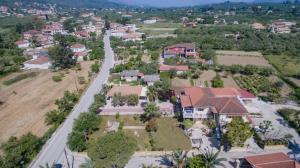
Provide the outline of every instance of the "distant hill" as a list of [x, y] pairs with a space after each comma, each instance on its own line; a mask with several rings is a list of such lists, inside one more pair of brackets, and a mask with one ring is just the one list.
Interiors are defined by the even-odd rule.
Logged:
[[116, 7], [120, 7], [123, 5], [118, 3], [109, 1], [110, 0], [0, 0], [0, 5], [3, 4], [10, 5], [14, 3], [15, 2], [20, 2], [24, 4], [28, 4], [36, 2], [41, 3], [53, 3], [64, 6], [69, 7], [76, 7], [95, 8], [103, 8]]
[[296, 0], [255, 0], [252, 2], [257, 3], [270, 3], [268, 2], [275, 3], [280, 3], [288, 1], [290, 2], [294, 2]]

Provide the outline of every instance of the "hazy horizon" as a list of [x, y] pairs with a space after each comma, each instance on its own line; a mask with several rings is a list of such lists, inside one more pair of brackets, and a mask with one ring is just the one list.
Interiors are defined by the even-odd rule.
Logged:
[[[227, 0], [112, 0], [110, 1], [121, 2], [126, 4], [135, 5], [143, 5], [147, 6], [164, 7], [173, 7], [188, 6], [192, 6], [196, 5], [207, 4], [224, 2]], [[254, 0], [231, 0], [231, 2], [251, 2]]]

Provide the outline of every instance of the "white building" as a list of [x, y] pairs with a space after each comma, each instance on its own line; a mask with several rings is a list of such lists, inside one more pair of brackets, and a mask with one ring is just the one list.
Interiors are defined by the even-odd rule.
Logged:
[[46, 56], [41, 56], [36, 59], [33, 59], [25, 62], [24, 65], [24, 69], [49, 69], [51, 65], [50, 61], [49, 63], [49, 58]]
[[29, 47], [30, 46], [30, 42], [27, 40], [19, 40], [14, 43], [16, 44], [18, 48], [24, 49]]
[[77, 43], [75, 44], [70, 47], [71, 51], [75, 53], [78, 52], [85, 52], [86, 51], [86, 47], [84, 45]]
[[146, 24], [153, 24], [157, 22], [157, 20], [156, 19], [153, 19], [149, 20], [144, 20], [143, 23]]

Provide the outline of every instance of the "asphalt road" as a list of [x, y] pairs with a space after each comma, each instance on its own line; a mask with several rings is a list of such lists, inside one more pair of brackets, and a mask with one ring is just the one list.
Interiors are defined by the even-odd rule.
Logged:
[[[67, 118], [64, 123], [60, 126], [44, 146], [36, 158], [32, 162], [29, 167], [34, 168], [39, 168], [40, 165], [44, 166], [47, 164], [51, 165], [51, 164], [59, 162], [65, 157], [64, 150], [69, 151], [66, 146], [67, 138], [68, 134], [71, 132], [74, 121], [80, 114], [80, 113], [87, 112], [89, 107], [94, 101], [94, 95], [100, 92], [102, 88], [102, 85], [106, 83], [109, 75], [109, 68], [113, 67], [114, 61], [114, 54], [111, 48], [110, 43], [108, 32], [104, 37], [105, 49], [105, 58], [100, 71], [85, 93], [84, 93], [79, 102], [74, 108], [71, 114]], [[68, 167], [65, 164], [64, 167]]]

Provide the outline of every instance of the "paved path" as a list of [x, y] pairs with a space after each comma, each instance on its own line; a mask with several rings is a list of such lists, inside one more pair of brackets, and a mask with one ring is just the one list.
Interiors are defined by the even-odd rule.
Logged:
[[[65, 122], [61, 125], [44, 146], [36, 158], [29, 167], [34, 168], [39, 168], [40, 165], [44, 166], [48, 163], [50, 165], [53, 163], [65, 163], [65, 157], [64, 150], [66, 149], [67, 156], [71, 152], [66, 148], [67, 137], [70, 132], [71, 132], [74, 120], [80, 115], [80, 113], [88, 111], [89, 106], [93, 103], [94, 99], [94, 95], [100, 92], [102, 88], [102, 85], [106, 83], [109, 75], [109, 68], [113, 67], [114, 61], [114, 54], [111, 48], [110, 43], [108, 32], [104, 37], [105, 58], [100, 71], [85, 93], [84, 93], [79, 102], [74, 108], [71, 114], [66, 118]], [[68, 166], [64, 164], [64, 167]], [[73, 166], [76, 167], [78, 166]]]

